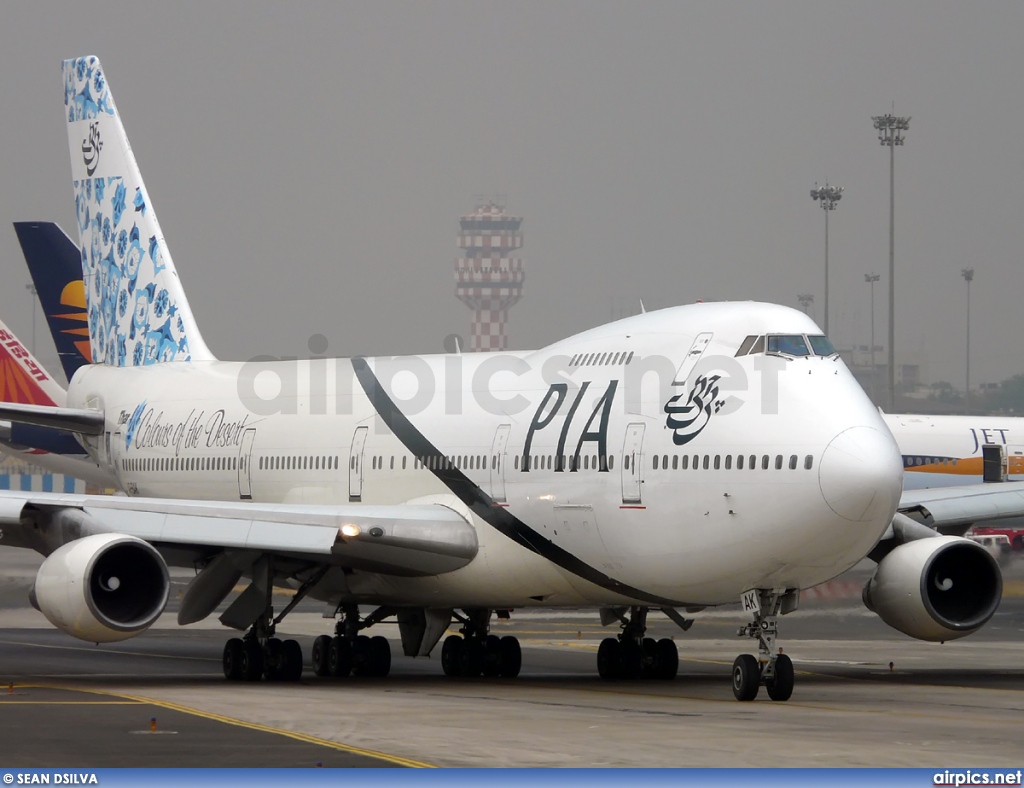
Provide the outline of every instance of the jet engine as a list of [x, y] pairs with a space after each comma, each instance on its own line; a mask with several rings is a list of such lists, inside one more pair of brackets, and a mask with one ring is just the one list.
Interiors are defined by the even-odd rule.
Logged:
[[914, 638], [930, 641], [954, 640], [972, 634], [988, 621], [1000, 604], [1002, 589], [1001, 573], [993, 557], [981, 545], [964, 538], [945, 536], [915, 540], [898, 546], [880, 561], [874, 574], [863, 590], [863, 602], [888, 625]]
[[95, 643], [125, 640], [142, 632], [153, 624], [165, 608], [169, 594], [169, 579], [166, 563], [156, 549], [143, 540], [125, 534], [103, 533], [71, 541], [50, 554], [40, 567], [31, 596], [32, 603], [57, 628], [77, 638]]

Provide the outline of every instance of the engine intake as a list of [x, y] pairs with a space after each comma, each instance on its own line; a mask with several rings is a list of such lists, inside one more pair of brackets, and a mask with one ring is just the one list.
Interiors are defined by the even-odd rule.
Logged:
[[996, 561], [983, 547], [969, 540], [956, 537], [937, 537], [917, 540], [898, 546], [882, 559], [863, 591], [863, 602], [888, 625], [914, 638], [930, 641], [943, 641], [961, 638], [974, 633], [990, 619], [1001, 601], [1002, 577]]
[[157, 550], [145, 541], [129, 535], [110, 533], [89, 536], [68, 543], [49, 555], [40, 567], [32, 594], [33, 603], [55, 627], [75, 637], [91, 642], [112, 642], [127, 639], [144, 631], [153, 624], [165, 608], [169, 595], [169, 578], [166, 564]]

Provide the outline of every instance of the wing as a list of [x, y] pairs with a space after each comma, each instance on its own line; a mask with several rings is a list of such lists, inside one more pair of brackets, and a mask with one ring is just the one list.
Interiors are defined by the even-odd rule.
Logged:
[[98, 533], [115, 533], [138, 537], [170, 555], [184, 551], [186, 563], [224, 551], [245, 551], [293, 559], [313, 565], [356, 568], [402, 576], [427, 576], [453, 571], [471, 562], [478, 550], [477, 535], [467, 513], [440, 503], [404, 504], [386, 506], [263, 504], [0, 491], [0, 544], [33, 548], [46, 555], [71, 540]]
[[0, 419], [18, 423], [67, 431], [85, 435], [102, 435], [105, 421], [103, 414], [99, 411], [39, 405], [19, 404], [4, 402], [0, 404]]
[[916, 519], [945, 535], [962, 535], [972, 526], [1011, 518], [1024, 517], [1024, 484], [1008, 482], [1004, 483], [987, 483], [953, 487], [947, 487], [903, 491], [898, 511]]

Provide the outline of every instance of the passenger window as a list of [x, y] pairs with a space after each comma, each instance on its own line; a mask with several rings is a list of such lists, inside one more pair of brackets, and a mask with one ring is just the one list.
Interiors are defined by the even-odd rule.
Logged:
[[624, 470], [630, 470], [630, 454], [624, 455], [623, 466]]
[[720, 469], [721, 462], [721, 458], [720, 455], [715, 455], [714, 462], [714, 469], [716, 470]]
[[725, 469], [727, 470], [731, 469], [732, 465], [732, 455], [725, 455]]
[[736, 468], [741, 471], [744, 467], [744, 455], [738, 455], [736, 459]]
[[703, 458], [703, 469], [707, 470], [708, 468], [709, 470], [710, 455], [704, 455]]
[[794, 471], [797, 467], [798, 459], [797, 455], [791, 455], [789, 462], [789, 468]]
[[769, 467], [770, 459], [768, 455], [763, 455], [762, 460], [762, 469], [767, 470]]
[[804, 464], [805, 469], [810, 470], [813, 464], [813, 455], [806, 455], [805, 459]]
[[609, 455], [608, 458], [608, 469], [609, 471], [613, 470], [614, 466], [614, 455]]
[[783, 460], [783, 455], [777, 455], [775, 462], [775, 470], [782, 470]]
[[689, 455], [683, 455], [681, 461], [681, 467], [683, 470], [687, 470], [689, 466]]
[[659, 455], [654, 455], [653, 458], [653, 468], [654, 470], [658, 470], [659, 464]]
[[672, 467], [673, 471], [678, 469], [679, 459], [678, 455], [673, 455], [672, 460]]

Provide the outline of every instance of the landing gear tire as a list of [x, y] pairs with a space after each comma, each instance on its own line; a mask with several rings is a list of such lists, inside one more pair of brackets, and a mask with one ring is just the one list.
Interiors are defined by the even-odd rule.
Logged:
[[499, 645], [499, 668], [498, 673], [503, 678], [514, 678], [518, 676], [521, 670], [522, 660], [522, 655], [520, 643], [516, 637], [512, 636], [505, 636], [500, 638]]
[[348, 676], [352, 668], [353, 661], [351, 645], [347, 639], [339, 636], [336, 636], [330, 639], [330, 644], [328, 652], [328, 665], [329, 675], [340, 678]]
[[443, 672], [446, 676], [453, 677], [461, 675], [460, 666], [462, 659], [462, 653], [464, 649], [464, 641], [462, 637], [457, 635], [450, 635], [444, 642], [442, 649], [441, 659]]
[[749, 654], [744, 654], [737, 657], [733, 663], [732, 676], [732, 687], [735, 698], [740, 701], [751, 701], [755, 699], [758, 693], [760, 685], [760, 665], [755, 657]]
[[223, 652], [222, 662], [223, 666], [223, 671], [226, 679], [236, 681], [242, 679], [242, 661], [243, 641], [238, 638], [231, 638], [226, 643]]
[[242, 679], [248, 681], [258, 681], [263, 675], [265, 662], [263, 649], [257, 640], [247, 640], [243, 641], [241, 655], [241, 667]]
[[793, 665], [789, 656], [785, 654], [779, 654], [775, 661], [774, 676], [766, 681], [766, 687], [769, 697], [774, 701], [788, 701], [793, 693], [795, 679]]
[[311, 654], [312, 658], [312, 662], [315, 674], [320, 677], [326, 677], [332, 675], [328, 657], [332, 638], [327, 635], [320, 635], [314, 641]]
[[370, 637], [365, 635], [359, 635], [355, 639], [352, 645], [352, 674], [355, 676], [372, 676], [372, 665], [370, 651]]
[[482, 675], [486, 677], [496, 677], [501, 675], [502, 660], [501, 643], [501, 638], [496, 635], [488, 635], [483, 640], [483, 654]]
[[282, 657], [283, 661], [282, 670], [282, 679], [286, 681], [299, 681], [303, 670], [303, 655], [301, 647], [299, 643], [292, 639], [283, 641]]
[[464, 641], [459, 664], [460, 675], [467, 677], [474, 678], [480, 676], [483, 667], [484, 651], [482, 642], [477, 638], [469, 638]]
[[264, 678], [269, 681], [283, 680], [283, 642], [277, 638], [271, 638], [267, 640], [264, 650]]
[[610, 681], [617, 680], [622, 674], [621, 664], [622, 660], [622, 651], [620, 642], [614, 638], [606, 638], [601, 641], [598, 652], [597, 659], [598, 671], [601, 678]]
[[368, 650], [368, 672], [364, 675], [369, 675], [375, 677], [385, 677], [389, 674], [391, 665], [391, 652], [390, 645], [386, 638], [382, 636], [374, 636], [369, 639]]
[[644, 656], [643, 649], [640, 643], [634, 640], [626, 640], [621, 642], [621, 673], [620, 677], [627, 680], [633, 680], [641, 678], [644, 672]]
[[655, 642], [654, 649], [654, 678], [662, 680], [673, 680], [678, 672], [679, 657], [675, 641], [668, 638], [663, 638]]

